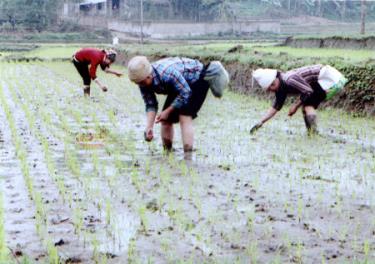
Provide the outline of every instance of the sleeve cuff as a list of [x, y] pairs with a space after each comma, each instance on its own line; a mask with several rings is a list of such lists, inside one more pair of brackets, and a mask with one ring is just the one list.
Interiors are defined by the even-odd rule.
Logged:
[[156, 113], [157, 112], [157, 108], [155, 107], [147, 107], [146, 110], [147, 114], [149, 112], [155, 112]]

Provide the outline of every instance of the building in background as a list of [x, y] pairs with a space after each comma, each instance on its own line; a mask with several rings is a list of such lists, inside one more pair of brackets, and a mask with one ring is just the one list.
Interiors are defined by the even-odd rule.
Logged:
[[[89, 26], [111, 30], [114, 34], [120, 38], [139, 38], [142, 30], [144, 37], [161, 39], [166, 38], [187, 38], [210, 35], [212, 36], [217, 35], [221, 36], [226, 35], [249, 35], [256, 32], [265, 32], [280, 33], [280, 23], [278, 20], [266, 19], [240, 19], [233, 14], [235, 13], [225, 10], [205, 7], [198, 5], [199, 1], [181, 1], [182, 4], [177, 5], [173, 5], [172, 1], [164, 0], [160, 0], [144, 1], [143, 11], [144, 15], [144, 23], [142, 29], [140, 21], [140, 0], [85, 0], [78, 3], [65, 3], [62, 14], [62, 19], [73, 21], [85, 26]], [[224, 13], [216, 13], [220, 11]]]

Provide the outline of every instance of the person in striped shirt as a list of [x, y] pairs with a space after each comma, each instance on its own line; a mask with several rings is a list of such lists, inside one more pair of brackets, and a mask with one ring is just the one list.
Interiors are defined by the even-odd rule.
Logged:
[[[161, 123], [161, 134], [163, 145], [166, 150], [171, 150], [172, 146], [174, 133], [173, 124], [180, 123], [184, 152], [191, 152], [193, 148], [194, 135], [193, 122], [205, 100], [209, 87], [209, 82], [204, 79], [206, 68], [200, 61], [187, 58], [166, 58], [155, 62], [151, 64], [145, 56], [136, 56], [129, 61], [128, 67], [129, 79], [138, 85], [145, 104], [147, 116], [147, 122], [145, 132], [145, 140], [150, 141], [154, 138], [153, 129], [155, 123]], [[157, 114], [158, 108], [158, 102], [155, 94], [163, 94], [167, 96], [161, 113]]]
[[321, 102], [323, 102], [326, 98], [326, 91], [322, 89], [322, 88], [318, 82], [318, 78], [323, 65], [312, 65], [295, 69], [284, 73], [273, 69], [258, 69], [253, 72], [253, 77], [264, 90], [275, 93], [275, 99], [272, 106], [265, 115], [250, 131], [252, 133], [259, 129], [266, 122], [276, 115], [277, 112], [281, 110], [288, 95], [296, 95], [300, 98], [290, 107], [288, 115], [293, 116], [301, 106], [306, 127], [309, 135], [317, 134], [317, 121], [316, 110]]

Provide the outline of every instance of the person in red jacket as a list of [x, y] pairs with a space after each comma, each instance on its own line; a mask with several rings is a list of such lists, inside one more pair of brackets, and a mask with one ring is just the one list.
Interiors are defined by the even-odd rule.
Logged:
[[74, 54], [72, 61], [83, 80], [84, 86], [84, 96], [90, 96], [90, 88], [91, 80], [94, 80], [101, 88], [104, 93], [109, 89], [99, 81], [96, 75], [96, 71], [98, 66], [100, 65], [101, 69], [107, 73], [111, 73], [121, 78], [122, 73], [109, 69], [110, 65], [116, 60], [117, 53], [113, 50], [104, 50], [93, 48], [83, 48]]

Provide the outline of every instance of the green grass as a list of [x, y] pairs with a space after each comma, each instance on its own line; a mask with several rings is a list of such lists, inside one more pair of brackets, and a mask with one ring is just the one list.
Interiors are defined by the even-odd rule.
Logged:
[[282, 52], [286, 53], [291, 56], [296, 57], [309, 57], [332, 58], [342, 58], [356, 62], [371, 59], [375, 59], [375, 52], [371, 50], [360, 50], [340, 49], [322, 48], [324, 49], [316, 48], [303, 48], [281, 47], [255, 47], [254, 50], [272, 53], [274, 55], [278, 55]]
[[57, 59], [65, 59], [65, 58], [69, 59], [75, 52], [83, 47], [99, 47], [97, 48], [105, 47], [105, 45], [99, 44], [64, 44], [58, 43], [60, 44], [42, 44], [38, 47], [33, 49], [32, 46], [30, 51], [20, 51], [16, 50], [12, 51], [1, 52], [2, 56], [0, 57], [12, 56], [17, 57], [34, 58], [38, 58], [46, 60]]
[[[118, 50], [123, 53], [133, 54], [156, 55], [180, 56], [203, 57], [207, 57], [211, 56], [220, 57], [227, 61], [236, 60], [243, 62], [250, 62], [255, 58], [266, 61], [271, 60], [277, 61], [280, 53], [286, 53], [282, 56], [289, 56], [293, 59], [298, 58], [316, 58], [339, 60], [344, 60], [355, 63], [372, 59], [375, 59], [375, 53], [370, 50], [335, 49], [327, 48], [322, 49], [316, 48], [297, 48], [277, 46], [273, 43], [252, 43], [244, 42], [218, 42], [214, 43], [190, 45], [178, 44], [149, 44], [142, 46], [134, 44], [119, 45]], [[100, 47], [105, 47], [105, 45], [99, 44], [45, 44], [40, 47], [27, 52], [17, 52], [13, 53], [7, 52], [1, 52], [1, 58], [12, 54], [29, 58], [37, 57], [43, 59], [57, 59], [70, 58], [72, 54], [83, 46]], [[243, 49], [238, 53], [228, 53], [228, 50], [237, 45], [242, 45]]]
[[6, 56], [7, 56], [11, 54], [10, 52], [0, 52], [0, 58]]
[[[173, 56], [182, 54], [182, 55], [186, 56], [190, 55], [196, 57], [216, 56], [220, 56], [226, 59], [230, 60], [231, 57], [239, 57], [242, 61], [251, 60], [251, 57], [255, 57], [253, 52], [259, 52], [264, 53], [259, 55], [259, 59], [273, 59], [277, 60], [280, 52], [287, 53], [285, 54], [294, 58], [298, 57], [307, 58], [330, 58], [335, 59], [340, 58], [354, 62], [364, 61], [375, 58], [375, 53], [370, 50], [333, 49], [329, 48], [325, 48], [321, 49], [317, 48], [297, 48], [277, 46], [273, 45], [276, 43], [263, 43], [259, 44], [253, 43], [248, 43], [244, 42], [240, 43], [223, 42], [224, 43], [216, 43], [197, 45], [158, 45], [154, 44], [141, 47], [134, 45], [121, 46], [130, 53], [142, 53], [146, 55], [161, 54], [169, 55]], [[240, 44], [243, 46], [239, 56], [238, 53], [228, 53], [228, 49]]]
[[89, 31], [79, 32], [68, 32], [64, 33], [50, 32], [47, 31], [39, 33], [20, 33], [20, 32], [13, 34], [0, 34], [0, 42], [5, 42], [24, 43], [24, 44], [32, 42], [47, 43], [77, 43], [82, 42], [91, 43], [89, 42], [96, 43], [103, 43], [108, 42], [111, 37], [109, 32], [99, 30], [94, 32]]
[[62, 47], [47, 47], [37, 48], [37, 49], [30, 52], [25, 53], [26, 58], [27, 57], [37, 57], [45, 59], [53, 59], [70, 58], [79, 47], [77, 46], [64, 46]]
[[304, 34], [293, 37], [296, 39], [323, 39], [328, 38], [347, 39], [354, 39], [359, 40], [364, 39], [370, 37], [374, 37], [375, 35], [372, 33], [368, 33], [363, 35], [358, 32], [359, 33], [345, 34], [341, 35], [333, 34], [323, 34], [318, 36], [316, 35], [312, 35]]

